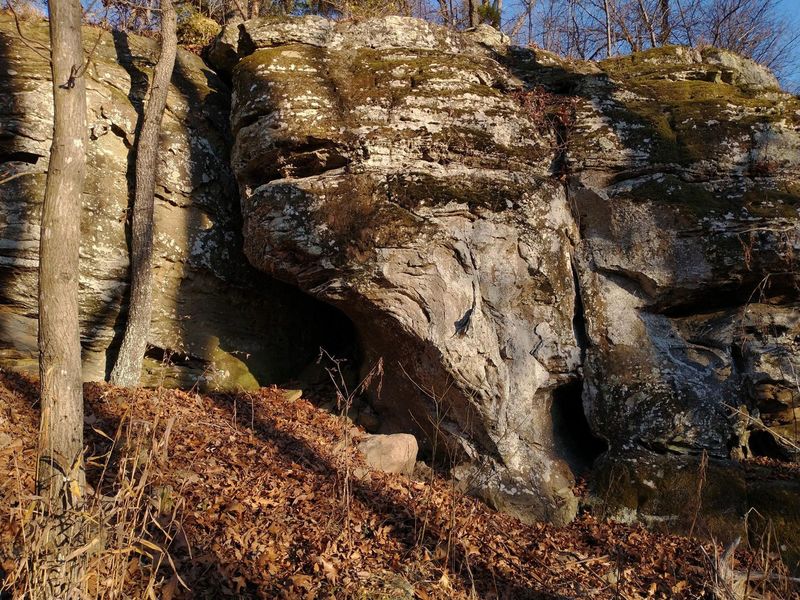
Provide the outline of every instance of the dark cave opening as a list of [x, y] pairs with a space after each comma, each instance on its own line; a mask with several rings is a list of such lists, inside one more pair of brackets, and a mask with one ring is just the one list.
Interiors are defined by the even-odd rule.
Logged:
[[776, 459], [782, 461], [789, 461], [795, 458], [790, 450], [778, 442], [775, 438], [773, 434], [765, 430], [755, 430], [750, 433], [748, 446], [752, 456]]
[[[284, 387], [302, 389], [305, 397], [315, 404], [332, 411], [339, 411], [339, 406], [333, 406], [337, 398], [337, 392], [346, 395], [352, 394], [359, 384], [363, 359], [363, 349], [357, 328], [351, 319], [338, 308], [295, 289], [291, 292], [298, 294], [298, 301], [294, 308], [303, 322], [302, 331], [302, 343], [295, 348], [294, 368], [287, 372], [287, 377], [279, 383]], [[364, 410], [363, 394], [353, 394], [354, 410]]]
[[551, 410], [551, 415], [553, 426], [553, 438], [555, 450], [559, 457], [566, 461], [575, 476], [586, 476], [591, 469], [595, 460], [609, 449], [607, 442], [593, 433], [589, 424], [583, 407], [582, 394], [583, 383], [582, 379], [574, 379], [554, 389]]
[[309, 333], [308, 348], [313, 351], [313, 356], [309, 356], [309, 363], [318, 365], [326, 371], [325, 383], [330, 378], [327, 374], [327, 370], [332, 369], [338, 374], [340, 370], [346, 384], [351, 387], [353, 378], [357, 376], [362, 360], [362, 350], [356, 327], [346, 314], [334, 306], [309, 297], [310, 302], [309, 319], [314, 321], [314, 325]]

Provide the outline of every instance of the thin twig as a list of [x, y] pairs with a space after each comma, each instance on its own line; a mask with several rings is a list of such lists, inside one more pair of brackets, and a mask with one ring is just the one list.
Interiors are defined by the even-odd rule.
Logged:
[[45, 174], [48, 172], [46, 171], [27, 171], [14, 174], [6, 177], [0, 180], [0, 185], [4, 184], [20, 177], [27, 175]]
[[724, 406], [745, 417], [754, 424], [761, 430], [769, 433], [788, 445], [797, 452], [800, 452], [800, 446], [784, 436], [780, 434], [773, 429], [766, 425], [759, 419], [755, 418], [735, 407], [726, 403], [723, 403]]
[[23, 43], [32, 51], [49, 63], [50, 61], [50, 56], [34, 46], [34, 44], [38, 45], [47, 52], [48, 50], [46, 47], [28, 38], [23, 34], [18, 15], [15, 11], [12, 0], [7, 0], [6, 3], [14, 18], [16, 28], [19, 36]]

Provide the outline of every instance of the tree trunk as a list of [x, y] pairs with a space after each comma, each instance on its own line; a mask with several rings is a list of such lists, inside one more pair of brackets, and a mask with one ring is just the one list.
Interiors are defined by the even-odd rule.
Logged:
[[671, 11], [670, 0], [660, 0], [661, 18], [659, 37], [660, 46], [668, 45], [671, 34]]
[[81, 31], [82, 9], [79, 0], [49, 0], [52, 80], [54, 104], [54, 128], [41, 218], [39, 260], [39, 334], [41, 409], [37, 472], [37, 489], [44, 502], [44, 510], [51, 532], [44, 541], [36, 568], [45, 575], [42, 589], [32, 590], [32, 595], [47, 598], [79, 598], [83, 592], [84, 579], [80, 561], [63, 561], [79, 541], [80, 511], [85, 489], [85, 475], [83, 459], [83, 406], [78, 301], [81, 196], [85, 174], [86, 152], [86, 100]]
[[39, 278], [39, 337], [41, 392], [41, 424], [37, 480], [40, 496], [65, 508], [78, 500], [85, 482], [82, 460], [83, 444], [83, 418], [81, 356], [78, 315], [78, 297], [81, 194], [85, 175], [86, 101], [81, 30], [82, 9], [79, 0], [50, 0], [51, 57], [54, 100], [54, 128], [41, 222]]
[[694, 27], [687, 22], [686, 15], [680, 0], [676, 0], [682, 24], [689, 47], [695, 47], [694, 33], [693, 32]]
[[468, 28], [476, 27], [479, 23], [478, 2], [481, 0], [466, 0], [466, 4], [468, 21]]
[[612, 57], [612, 26], [611, 28], [612, 18], [611, 9], [610, 5], [609, 0], [604, 0], [605, 23], [606, 33], [606, 39], [607, 57]]
[[168, 89], [174, 66], [177, 51], [176, 14], [171, 0], [161, 0], [161, 53], [155, 68], [148, 100], [145, 107], [142, 127], [137, 144], [135, 195], [133, 209], [131, 235], [131, 290], [127, 326], [119, 354], [111, 375], [111, 383], [122, 386], [134, 386], [139, 382], [149, 331], [152, 312], [152, 267], [154, 224], [154, 196], [156, 177], [156, 166], [162, 117], [165, 109]]
[[649, 15], [643, 3], [643, 0], [638, 0], [638, 3], [643, 21], [648, 32], [651, 42], [653, 48], [657, 47], [657, 43], [654, 29]]

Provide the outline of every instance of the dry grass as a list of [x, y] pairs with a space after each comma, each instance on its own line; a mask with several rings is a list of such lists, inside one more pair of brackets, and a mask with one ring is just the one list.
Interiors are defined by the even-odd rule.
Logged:
[[8, 527], [13, 535], [13, 542], [6, 549], [6, 563], [15, 565], [6, 569], [4, 585], [18, 596], [33, 599], [48, 597], [47, 577], [49, 569], [67, 569], [85, 574], [85, 580], [80, 587], [92, 598], [156, 597], [154, 590], [160, 589], [163, 596], [182, 582], [167, 549], [180, 533], [179, 516], [183, 501], [169, 486], [160, 487], [151, 483], [153, 473], [165, 466], [168, 455], [168, 443], [174, 419], [163, 423], [138, 420], [127, 413], [122, 416], [116, 431], [108, 433], [88, 422], [96, 436], [94, 449], [103, 452], [87, 458], [87, 466], [94, 480], [83, 506], [68, 511], [59, 521], [59, 526], [69, 531], [71, 553], [54, 561], [52, 548], [63, 536], [48, 518], [42, 499], [30, 493], [32, 482], [27, 468], [21, 467], [15, 455], [14, 462], [16, 497], [12, 499]]

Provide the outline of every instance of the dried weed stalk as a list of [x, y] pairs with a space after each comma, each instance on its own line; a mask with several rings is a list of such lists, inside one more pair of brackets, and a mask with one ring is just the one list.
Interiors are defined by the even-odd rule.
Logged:
[[152, 478], [156, 466], [167, 461], [169, 439], [174, 422], [172, 418], [163, 425], [134, 420], [128, 414], [121, 421], [113, 438], [95, 426], [94, 431], [107, 441], [107, 446], [101, 454], [87, 458], [87, 468], [97, 474], [97, 484], [88, 494], [82, 506], [68, 510], [61, 524], [68, 527], [80, 522], [79, 538], [71, 546], [79, 548], [68, 555], [58, 557], [58, 564], [42, 563], [42, 557], [51, 554], [47, 549], [59, 535], [45, 515], [42, 498], [25, 493], [22, 483], [18, 484], [18, 497], [11, 517], [18, 534], [14, 547], [17, 568], [8, 573], [0, 588], [16, 597], [34, 600], [42, 598], [49, 569], [71, 569], [79, 562], [86, 577], [83, 585], [87, 597], [99, 599], [137, 598], [172, 598], [179, 585], [189, 589], [179, 576], [168, 549], [176, 539], [185, 540], [180, 525], [181, 495], [167, 486], [159, 487]]

